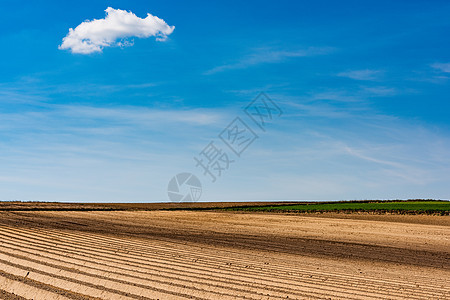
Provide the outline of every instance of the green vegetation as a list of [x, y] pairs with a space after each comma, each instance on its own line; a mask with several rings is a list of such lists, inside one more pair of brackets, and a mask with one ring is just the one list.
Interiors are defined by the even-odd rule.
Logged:
[[225, 210], [263, 211], [278, 212], [372, 212], [385, 213], [387, 212], [405, 214], [433, 214], [450, 215], [450, 201], [366, 201], [368, 202], [358, 201], [353, 202], [349, 201], [347, 202], [335, 202], [317, 203], [319, 202], [290, 205], [268, 206], [241, 207], [227, 208]]

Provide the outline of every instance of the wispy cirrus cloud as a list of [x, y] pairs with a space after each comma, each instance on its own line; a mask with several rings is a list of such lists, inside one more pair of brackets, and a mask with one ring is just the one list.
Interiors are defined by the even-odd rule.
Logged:
[[[241, 169], [239, 174], [249, 174], [244, 178], [247, 189], [241, 187], [234, 197], [247, 197], [247, 199], [262, 199], [270, 194], [273, 199], [320, 199], [324, 200], [351, 199], [377, 199], [438, 198], [447, 197], [445, 187], [435, 188], [448, 179], [448, 168], [450, 164], [448, 157], [450, 140], [431, 127], [425, 127], [394, 116], [376, 114], [370, 107], [354, 109], [346, 106], [341, 115], [338, 110], [326, 110], [332, 106], [316, 102], [286, 106], [286, 102], [281, 95], [272, 95], [285, 109], [286, 113], [280, 123], [265, 138], [260, 140], [252, 149], [251, 157], [246, 158], [248, 170]], [[253, 185], [263, 186], [268, 188], [248, 189]], [[289, 148], [283, 145], [284, 140], [289, 140]], [[264, 172], [269, 165], [271, 169], [270, 175]], [[276, 189], [282, 185], [281, 191]]]
[[54, 113], [64, 116], [71, 117], [74, 119], [89, 119], [98, 121], [103, 119], [107, 124], [113, 122], [124, 124], [147, 126], [151, 127], [155, 124], [178, 124], [187, 124], [195, 126], [210, 125], [214, 124], [220, 121], [222, 117], [219, 113], [211, 110], [203, 109], [191, 109], [187, 110], [173, 109], [153, 109], [142, 107], [121, 107], [109, 108], [89, 106], [65, 105], [67, 106], [60, 106]]
[[101, 107], [82, 105], [53, 105], [41, 105], [41, 107], [33, 110], [17, 112], [0, 113], [1, 119], [5, 121], [0, 124], [0, 134], [2, 130], [13, 130], [19, 128], [23, 128], [48, 130], [52, 132], [66, 132], [73, 129], [75, 123], [86, 124], [78, 127], [84, 130], [90, 126], [93, 128], [99, 128], [120, 127], [126, 129], [141, 130], [163, 130], [169, 126], [211, 126], [222, 121], [223, 115], [217, 111], [205, 109], [154, 109], [138, 106]]
[[336, 75], [340, 77], [345, 77], [356, 80], [364, 80], [366, 81], [377, 80], [382, 73], [382, 71], [378, 70], [362, 69], [364, 70], [356, 70], [341, 72]]
[[450, 63], [435, 63], [430, 66], [437, 70], [445, 73], [450, 73]]
[[[381, 97], [386, 96], [393, 96], [399, 93], [398, 89], [391, 87], [379, 86], [376, 86], [372, 87], [362, 87], [362, 91], [369, 95], [370, 96], [374, 97], [379, 96]], [[402, 92], [406, 92], [410, 93], [413, 90], [409, 89], [405, 91]]]
[[62, 50], [69, 50], [73, 53], [82, 54], [89, 54], [97, 52], [102, 52], [103, 48], [115, 46], [130, 46], [134, 43], [126, 39], [133, 37], [144, 38], [155, 36], [157, 41], [164, 41], [173, 31], [175, 27], [167, 24], [164, 20], [150, 14], [145, 18], [140, 18], [131, 12], [109, 7], [105, 11], [107, 16], [103, 19], [96, 19], [83, 22], [74, 29], [70, 28], [68, 33], [59, 47]]
[[306, 49], [294, 50], [277, 50], [265, 48], [257, 50], [257, 51], [235, 62], [218, 66], [213, 68], [209, 70], [204, 73], [205, 75], [209, 75], [229, 70], [240, 69], [244, 69], [252, 66], [269, 63], [278, 63], [286, 60], [290, 58], [303, 57], [327, 54], [333, 51], [335, 49], [331, 47], [310, 47]]
[[[167, 181], [176, 173], [182, 171], [201, 172], [195, 167], [192, 157], [216, 136], [235, 114], [236, 110], [224, 108], [202, 109], [171, 108], [167, 109], [120, 105], [106, 107], [76, 104], [51, 104], [35, 107], [23, 102], [21, 109], [0, 112], [0, 151], [0, 187], [3, 199], [70, 201], [166, 201]], [[223, 179], [223, 183], [212, 186], [206, 177], [202, 179], [209, 201], [273, 199], [338, 199], [444, 197], [447, 191], [450, 140], [432, 128], [423, 128], [400, 119], [375, 113], [363, 100], [367, 97], [377, 96], [378, 92], [361, 89], [356, 95], [331, 90], [309, 95], [305, 97], [287, 94], [269, 94], [287, 112], [245, 155], [245, 163], [235, 165]], [[284, 145], [289, 139], [289, 146]]]

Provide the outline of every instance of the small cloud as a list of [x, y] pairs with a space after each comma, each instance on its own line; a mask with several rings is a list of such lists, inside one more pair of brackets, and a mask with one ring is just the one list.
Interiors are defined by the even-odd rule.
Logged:
[[377, 70], [363, 69], [365, 70], [356, 70], [338, 73], [337, 76], [341, 77], [345, 77], [357, 80], [376, 80], [381, 73], [381, 71]]
[[205, 72], [204, 74], [208, 75], [234, 69], [244, 69], [256, 65], [267, 63], [276, 63], [284, 61], [286, 59], [296, 57], [303, 57], [317, 55], [327, 54], [333, 50], [333, 48], [327, 47], [310, 47], [310, 48], [301, 50], [289, 51], [277, 51], [270, 49], [261, 49], [255, 53], [245, 57], [239, 61], [234, 63], [218, 66], [212, 69]]
[[450, 63], [435, 63], [430, 66], [442, 72], [446, 73], [450, 73]]
[[164, 41], [173, 31], [175, 27], [169, 25], [163, 20], [148, 13], [146, 18], [140, 18], [131, 12], [109, 7], [105, 10], [107, 16], [103, 19], [96, 19], [83, 22], [74, 29], [70, 28], [67, 36], [63, 38], [63, 42], [58, 48], [62, 50], [69, 50], [73, 53], [84, 54], [88, 54], [96, 52], [102, 52], [103, 47], [121, 46], [119, 47], [132, 46], [134, 41], [126, 40], [131, 37], [146, 38], [155, 36], [157, 41]]
[[362, 89], [370, 94], [370, 95], [375, 96], [392, 96], [397, 94], [399, 92], [394, 88], [393, 88], [378, 86], [380, 87], [363, 87]]

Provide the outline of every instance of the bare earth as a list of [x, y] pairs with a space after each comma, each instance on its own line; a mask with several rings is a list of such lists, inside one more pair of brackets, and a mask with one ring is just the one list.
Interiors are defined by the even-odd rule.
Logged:
[[192, 211], [154, 211], [0, 211], [0, 299], [180, 299], [184, 298], [205, 299], [371, 299], [450, 299], [450, 222], [448, 216], [344, 215], [336, 214], [302, 215]]

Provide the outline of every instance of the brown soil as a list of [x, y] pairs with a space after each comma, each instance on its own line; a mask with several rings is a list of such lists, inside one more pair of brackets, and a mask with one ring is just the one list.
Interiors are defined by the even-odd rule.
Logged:
[[225, 208], [241, 206], [281, 205], [296, 204], [301, 204], [306, 202], [223, 202], [191, 202], [175, 203], [171, 202], [165, 203], [72, 203], [50, 202], [38, 202], [0, 201], [0, 211], [19, 211], [24, 210], [29, 211], [50, 210], [68, 210], [78, 211], [101, 210], [162, 210], [179, 209], [190, 209]]
[[89, 298], [114, 299], [179, 299], [186, 298], [209, 299], [229, 299], [233, 298], [266, 299], [290, 298], [297, 299], [365, 299], [374, 298], [397, 299], [450, 299], [450, 231], [449, 216], [410, 216], [355, 214], [278, 214], [189, 211], [2, 211], [0, 215], [0, 299], [85, 299]]

